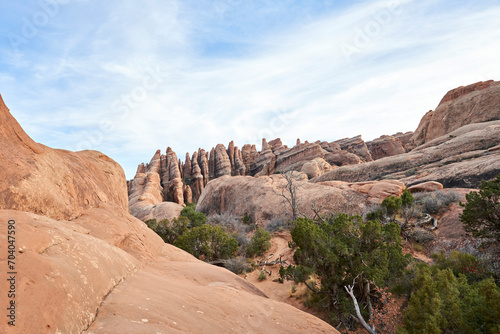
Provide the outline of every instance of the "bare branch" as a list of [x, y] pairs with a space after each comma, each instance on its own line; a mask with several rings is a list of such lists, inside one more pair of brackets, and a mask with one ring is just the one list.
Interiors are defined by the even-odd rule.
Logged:
[[349, 295], [353, 301], [356, 312], [357, 317], [362, 326], [371, 334], [376, 334], [375, 328], [368, 325], [361, 314], [357, 299], [354, 295], [353, 289], [355, 285], [356, 279], [359, 275], [353, 280], [353, 284], [351, 285], [344, 286], [344, 288]]

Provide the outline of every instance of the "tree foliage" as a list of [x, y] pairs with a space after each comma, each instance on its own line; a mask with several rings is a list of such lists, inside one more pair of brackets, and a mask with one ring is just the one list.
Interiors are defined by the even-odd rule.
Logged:
[[189, 219], [189, 227], [192, 228], [201, 226], [206, 223], [206, 217], [203, 213], [199, 212], [197, 212], [193, 204], [188, 204], [187, 206], [183, 208], [180, 214], [180, 216], [185, 217]]
[[394, 215], [396, 213], [401, 209], [402, 205], [402, 199], [401, 197], [393, 196], [389, 196], [382, 201], [381, 206], [386, 209], [388, 214], [390, 215]]
[[174, 244], [176, 246], [192, 254], [196, 257], [208, 261], [213, 261], [219, 259], [225, 259], [233, 257], [238, 247], [238, 244], [236, 240], [223, 231], [221, 227], [205, 224], [200, 226], [190, 229], [179, 237]]
[[466, 231], [471, 232], [475, 237], [486, 238], [490, 238], [500, 242], [500, 174], [491, 181], [482, 181], [479, 192], [473, 191], [466, 195], [466, 204], [461, 204], [464, 208], [463, 212], [460, 217]]
[[166, 243], [172, 244], [190, 253], [198, 258], [208, 261], [214, 261], [220, 259], [225, 259], [233, 257], [238, 247], [238, 243], [235, 238], [230, 236], [219, 226], [212, 226], [206, 223], [206, 216], [202, 213], [196, 212], [194, 206], [188, 205], [181, 211], [181, 215], [177, 218], [174, 218], [171, 223], [167, 218], [159, 222], [155, 219], [146, 221], [147, 226], [157, 233]]
[[258, 255], [262, 255], [266, 251], [270, 249], [271, 245], [271, 234], [267, 231], [259, 227], [258, 227], [255, 233], [252, 237], [247, 247], [246, 253], [248, 257], [252, 257]]
[[[293, 240], [298, 247], [294, 255], [297, 266], [281, 267], [280, 274], [282, 278], [292, 279], [298, 282], [303, 282], [318, 295], [320, 305], [335, 314], [336, 319], [346, 319], [349, 313], [353, 314], [353, 308], [344, 287], [357, 282], [353, 289], [357, 299], [365, 306], [371, 307], [370, 290], [376, 286], [387, 286], [392, 280], [401, 275], [409, 260], [402, 253], [399, 225], [392, 223], [382, 226], [378, 220], [363, 222], [360, 216], [351, 216], [341, 214], [325, 222], [317, 223], [309, 219], [301, 218], [297, 219], [291, 233]], [[319, 288], [307, 282], [311, 274], [315, 274], [320, 282]]]
[[404, 311], [403, 318], [404, 327], [398, 332], [402, 334], [425, 333], [431, 334], [450, 333], [500, 333], [500, 290], [491, 278], [483, 280], [477, 283], [469, 283], [465, 275], [456, 276], [451, 268], [441, 269], [437, 266], [416, 265], [413, 289], [408, 308]]

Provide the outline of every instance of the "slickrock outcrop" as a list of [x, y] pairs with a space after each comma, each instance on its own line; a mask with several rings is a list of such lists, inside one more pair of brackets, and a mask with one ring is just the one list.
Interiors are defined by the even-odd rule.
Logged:
[[[336, 332], [332, 327], [317, 318], [285, 304], [265, 298], [261, 292], [244, 280], [226, 270], [197, 260], [190, 255], [164, 242], [142, 222], [129, 214], [127, 202], [122, 201], [128, 195], [124, 174], [115, 162], [98, 152], [72, 152], [55, 150], [33, 142], [23, 131], [2, 103], [0, 107], [0, 162], [4, 168], [0, 169], [0, 191], [2, 202], [0, 213], [0, 244], [7, 244], [7, 221], [16, 221], [16, 327], [9, 326], [5, 320], [0, 323], [0, 333], [91, 333], [224, 332], [231, 328], [238, 332], [257, 332], [262, 329], [285, 333], [296, 331], [319, 333]], [[138, 167], [138, 172], [144, 180], [148, 178], [157, 183], [164, 172], [173, 173], [173, 179], [180, 175], [178, 162], [171, 153], [166, 156], [155, 154], [150, 164]], [[0, 280], [0, 294], [5, 297], [9, 288], [7, 279]], [[7, 259], [5, 251], [0, 257], [0, 266], [7, 269]], [[154, 196], [145, 196], [152, 201], [158, 200]], [[178, 204], [162, 202], [156, 205]], [[157, 188], [147, 194], [155, 194]]]
[[350, 182], [373, 180], [379, 178], [388, 178], [401, 180], [409, 186], [427, 181], [438, 181], [446, 188], [452, 187], [477, 188], [481, 180], [491, 179], [500, 172], [500, 152], [488, 150], [500, 143], [500, 120], [466, 125], [450, 133], [435, 139], [407, 153], [383, 158], [371, 162], [355, 165], [343, 166], [322, 175], [312, 180], [314, 182], [319, 182], [331, 180], [340, 180]]
[[366, 144], [369, 150], [373, 159], [376, 160], [385, 157], [401, 154], [406, 152], [404, 145], [400, 140], [395, 138], [395, 136], [390, 136], [384, 135], [367, 143]]
[[[271, 176], [251, 177], [222, 177], [210, 182], [200, 198], [196, 209], [206, 214], [216, 214], [227, 213], [238, 216], [249, 215], [254, 222], [264, 226], [273, 219], [290, 219], [287, 215], [291, 211], [285, 199], [280, 195], [286, 183], [284, 176], [276, 174]], [[402, 182], [394, 181], [378, 181], [353, 184], [342, 182], [329, 182], [317, 184], [297, 179], [294, 183], [298, 186], [296, 192], [300, 213], [310, 217], [314, 216], [313, 208], [319, 212], [343, 212], [351, 214], [361, 214], [367, 204], [379, 203], [388, 196], [401, 194], [405, 187]], [[285, 194], [289, 196], [285, 189]]]
[[128, 210], [128, 199], [126, 195], [127, 184], [124, 179], [123, 169], [115, 162], [107, 156], [99, 152], [93, 151], [70, 152], [65, 150], [51, 149], [41, 144], [35, 143], [24, 131], [10, 113], [0, 95], [0, 170], [2, 174], [0, 178], [0, 209], [12, 209], [32, 212], [56, 219], [73, 219], [81, 215], [86, 209], [97, 206], [101, 203], [115, 203], [121, 206], [124, 210]]
[[361, 135], [351, 138], [345, 138], [340, 140], [334, 141], [339, 144], [341, 149], [357, 155], [365, 162], [371, 161], [373, 160], [367, 147], [364, 141], [362, 140]]
[[484, 82], [480, 82], [451, 90], [443, 98], [436, 109], [428, 112], [422, 119], [417, 129], [408, 144], [408, 148], [411, 149], [435, 139], [461, 127], [468, 124], [486, 122], [496, 120], [500, 120], [500, 82], [491, 80]]

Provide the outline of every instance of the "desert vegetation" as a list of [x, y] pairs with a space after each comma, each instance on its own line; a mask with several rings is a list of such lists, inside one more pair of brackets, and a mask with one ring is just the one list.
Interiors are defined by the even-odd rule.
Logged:
[[172, 244], [190, 253], [196, 257], [207, 262], [222, 265], [237, 274], [245, 273], [253, 269], [247, 258], [261, 255], [271, 247], [271, 233], [251, 223], [249, 216], [237, 217], [226, 214], [213, 215], [207, 218], [204, 214], [195, 210], [195, 204], [190, 203], [182, 210], [179, 217], [171, 220], [165, 219], [158, 221], [154, 219], [146, 221], [147, 226], [157, 233], [166, 243]]
[[[292, 264], [281, 264], [279, 281], [294, 280], [292, 296], [300, 283], [307, 288], [303, 302], [323, 315], [325, 319], [342, 332], [393, 333], [498, 333], [500, 314], [500, 268], [498, 259], [491, 250], [484, 252], [483, 241], [498, 242], [498, 194], [500, 175], [492, 181], [481, 183], [480, 191], [467, 194], [461, 219], [465, 228], [475, 238], [453, 247], [434, 243], [431, 250], [428, 243], [433, 240], [437, 222], [435, 216], [447, 210], [454, 203], [459, 203], [462, 196], [453, 190], [412, 193], [407, 189], [399, 196], [388, 196], [381, 204], [372, 207], [362, 216], [352, 216], [341, 213], [320, 214], [315, 210], [315, 217], [301, 217], [299, 202], [292, 200], [297, 193], [293, 178], [287, 179], [286, 187], [280, 194], [291, 219], [272, 219], [264, 229], [253, 224], [248, 214], [238, 217], [227, 214], [216, 214], [208, 217], [196, 211], [194, 205], [187, 205], [177, 219], [157, 221], [151, 220], [146, 223], [167, 242], [175, 245], [208, 262], [221, 263], [234, 273], [243, 274], [258, 268], [258, 282], [268, 279], [268, 271], [246, 259], [264, 255], [271, 247], [272, 232], [289, 230], [292, 240], [289, 244], [295, 251]], [[427, 253], [432, 263], [425, 263], [402, 251], [404, 243], [415, 245], [411, 249]]]

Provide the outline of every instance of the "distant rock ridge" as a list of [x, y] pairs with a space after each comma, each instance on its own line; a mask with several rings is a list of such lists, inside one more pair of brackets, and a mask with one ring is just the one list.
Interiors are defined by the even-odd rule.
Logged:
[[183, 163], [178, 159], [174, 151], [169, 147], [163, 155], [159, 149], [154, 155], [149, 163], [139, 165], [135, 177], [128, 184], [131, 212], [136, 215], [136, 209], [140, 211], [143, 217], [150, 216], [144, 213], [144, 201], [151, 207], [163, 202], [172, 202], [183, 205], [192, 201], [197, 202], [202, 192], [209, 181], [224, 176], [261, 176], [290, 171], [299, 171], [306, 170], [310, 178], [318, 176], [339, 166], [359, 163], [367, 161], [372, 161], [371, 154], [361, 136], [340, 140], [341, 145], [337, 142], [324, 142], [318, 141], [314, 143], [305, 142], [301, 143], [299, 139], [296, 145], [290, 148], [282, 143], [280, 138], [268, 141], [263, 137], [261, 151], [257, 151], [256, 145], [247, 144], [243, 145], [241, 150], [231, 141], [226, 148], [223, 144], [219, 144], [212, 148], [209, 154], [203, 149], [199, 149], [191, 155], [187, 152]]
[[[397, 177], [409, 184], [415, 184], [421, 178], [432, 181], [431, 175], [447, 185], [460, 185], [472, 187], [477, 184], [479, 178], [491, 176], [497, 169], [496, 158], [498, 151], [490, 147], [500, 144], [496, 137], [496, 123], [486, 124], [488, 122], [500, 120], [500, 82], [490, 80], [450, 90], [443, 98], [436, 109], [425, 114], [415, 132], [401, 132], [391, 135], [384, 135], [371, 141], [365, 142], [360, 135], [350, 138], [344, 138], [330, 142], [324, 141], [308, 142], [297, 139], [295, 146], [287, 147], [279, 137], [269, 141], [263, 137], [260, 152], [254, 144], [244, 144], [240, 150], [232, 140], [227, 147], [220, 143], [209, 151], [201, 149], [191, 155], [187, 154], [184, 163], [173, 164], [183, 175], [174, 182], [171, 175], [160, 174], [163, 201], [171, 201], [181, 205], [192, 201], [197, 202], [210, 181], [225, 176], [267, 176], [294, 171], [303, 173], [304, 178], [314, 181], [321, 180], [341, 180], [351, 182], [364, 182], [383, 177]], [[137, 176], [129, 184], [129, 195], [151, 191], [151, 195], [145, 194], [144, 199], [157, 198], [157, 186], [143, 187], [142, 183], [155, 182], [156, 177], [146, 177], [140, 166]], [[475, 162], [481, 166], [477, 176], [468, 173], [467, 179], [461, 181], [451, 175], [452, 165], [445, 166], [455, 161], [471, 167]], [[461, 147], [452, 150], [447, 145], [458, 143], [459, 139], [445, 143], [457, 136], [461, 137]], [[427, 164], [432, 172], [426, 177], [416, 169], [422, 169]], [[175, 188], [184, 189], [184, 196], [173, 194]], [[475, 122], [486, 126], [472, 126]], [[483, 160], [491, 163], [483, 167]], [[475, 131], [475, 135], [469, 135], [468, 131]], [[155, 155], [149, 165], [154, 164]], [[131, 212], [135, 208], [131, 201]], [[426, 149], [430, 144], [434, 149]], [[461, 161], [466, 159], [471, 159], [466, 163]], [[458, 175], [464, 171], [454, 171]], [[470, 150], [483, 150], [474, 153]], [[466, 138], [472, 142], [465, 143]]]

